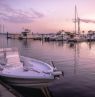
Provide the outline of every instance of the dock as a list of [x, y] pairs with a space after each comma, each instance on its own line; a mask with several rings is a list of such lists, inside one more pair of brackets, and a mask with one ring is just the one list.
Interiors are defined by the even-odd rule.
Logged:
[[[10, 86], [0, 80], [0, 97], [25, 97], [22, 95]], [[48, 89], [48, 87], [40, 87], [42, 88], [38, 88], [42, 91], [43, 94], [42, 97], [44, 96], [45, 97], [51, 97], [50, 93]], [[31, 97], [32, 97], [32, 96], [31, 95]]]
[[13, 89], [13, 88], [6, 84], [1, 81], [0, 82], [0, 97], [23, 97], [23, 96]]
[[[88, 36], [88, 34], [83, 35], [85, 34], [77, 34], [69, 32], [66, 32], [62, 33], [49, 33], [47, 34], [43, 33], [45, 34], [33, 33], [29, 33], [25, 36], [22, 34], [17, 34], [7, 33], [7, 37], [6, 35], [7, 39], [18, 39], [20, 40], [27, 39], [25, 40], [29, 39], [36, 40], [49, 41], [59, 41], [72, 42], [84, 42], [88, 40], [91, 35]], [[94, 40], [95, 42], [95, 39]]]

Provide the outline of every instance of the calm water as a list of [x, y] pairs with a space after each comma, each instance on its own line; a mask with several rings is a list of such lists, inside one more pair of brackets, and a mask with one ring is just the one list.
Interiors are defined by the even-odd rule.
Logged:
[[[95, 97], [95, 42], [87, 43], [88, 42], [76, 43], [78, 44], [60, 42], [46, 42], [29, 40], [25, 41], [25, 40], [18, 41], [20, 40], [11, 40], [9, 39], [8, 41], [0, 36], [0, 47], [18, 47], [21, 55], [22, 55], [39, 59], [48, 63], [52, 63], [50, 62], [53, 61], [57, 68], [64, 71], [64, 77], [59, 80], [56, 81], [49, 86], [50, 94], [51, 92], [52, 97]], [[36, 92], [40, 95], [39, 96], [35, 95], [32, 96], [38, 97], [42, 97], [42, 93], [41, 95], [39, 92]], [[30, 94], [29, 96], [26, 92], [25, 97], [32, 97]], [[37, 93], [33, 92], [31, 92], [35, 94]], [[29, 93], [29, 90], [28, 91]]]

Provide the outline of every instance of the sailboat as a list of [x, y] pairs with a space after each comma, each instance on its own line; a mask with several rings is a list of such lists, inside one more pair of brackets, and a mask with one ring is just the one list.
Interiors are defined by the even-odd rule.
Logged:
[[23, 56], [20, 56], [18, 50], [16, 49], [10, 48], [6, 48], [3, 50], [2, 48], [0, 51], [0, 78], [5, 82], [13, 86], [29, 87], [38, 87], [46, 85], [51, 82], [55, 80], [55, 79], [61, 75], [62, 75], [62, 71], [58, 71], [57, 68], [54, 67], [42, 61], [35, 59]]

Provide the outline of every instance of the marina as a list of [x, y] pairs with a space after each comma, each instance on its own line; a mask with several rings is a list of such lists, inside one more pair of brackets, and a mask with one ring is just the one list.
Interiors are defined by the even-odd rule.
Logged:
[[[64, 32], [64, 35], [63, 33], [57, 34], [58, 33], [53, 34], [55, 33], [47, 34], [40, 34], [36, 33], [34, 34], [27, 34], [27, 37], [22, 37], [24, 36], [20, 37], [22, 35], [20, 34], [10, 34], [9, 32], [7, 36], [6, 34], [7, 39], [16, 39], [20, 40], [25, 39], [40, 40], [45, 41], [67, 41], [67, 42], [71, 40], [75, 40], [77, 42], [81, 42], [88, 41], [88, 39], [92, 41], [93, 40], [94, 41], [95, 40], [94, 37], [94, 31], [89, 31], [89, 33], [87, 34], [82, 34], [78, 35], [80, 34], [76, 34], [69, 32]], [[91, 38], [92, 37], [94, 38]]]
[[9, 0], [0, 0], [0, 97], [95, 97], [95, 9], [95, 1], [93, 0], [81, 1], [83, 0], [53, 0], [55, 1], [48, 0], [44, 1], [38, 0], [13, 0], [15, 1]]
[[[95, 64], [94, 59], [94, 55], [93, 51], [95, 47], [95, 43], [93, 42], [89, 42], [71, 43], [73, 42], [68, 43], [59, 41], [59, 42], [52, 41], [48, 42], [39, 41], [31, 40], [25, 40], [21, 41], [16, 39], [17, 40], [10, 40], [12, 39], [7, 40], [5, 35], [4, 38], [4, 47], [18, 47], [21, 55], [29, 57], [32, 57], [36, 59], [41, 60], [45, 62], [50, 64], [52, 60], [53, 62], [53, 64], [60, 70], [64, 71], [64, 77], [60, 78], [62, 79], [57, 80], [52, 83], [48, 85], [49, 95], [52, 97], [58, 97], [58, 96], [62, 97], [68, 95], [68, 97], [70, 97], [71, 93], [74, 96], [80, 97], [81, 94], [81, 97], [89, 97], [91, 94], [91, 97], [93, 97], [95, 96], [94, 91], [94, 85], [95, 87], [94, 80], [94, 68]], [[30, 96], [37, 97], [42, 97], [46, 96], [42, 90], [30, 88], [21, 88], [13, 87], [15, 90], [25, 97], [32, 97]], [[85, 94], [83, 93], [85, 90]], [[0, 38], [1, 40], [3, 39], [1, 38]], [[76, 90], [77, 87], [77, 92]], [[45, 49], [46, 48], [48, 49]]]
[[[95, 31], [89, 30], [88, 33], [84, 34], [84, 32], [81, 34], [69, 32], [64, 32], [66, 31], [62, 30], [56, 33], [50, 33], [46, 34], [42, 33], [44, 34], [37, 33], [33, 34], [34, 33], [30, 33], [26, 31], [26, 32], [23, 32], [21, 34], [17, 34], [5, 33], [6, 38], [9, 39], [16, 39], [20, 40], [27, 39], [35, 40], [48, 41], [59, 41], [74, 42], [82, 42], [95, 41]], [[25, 37], [24, 34], [24, 33], [25, 33]]]

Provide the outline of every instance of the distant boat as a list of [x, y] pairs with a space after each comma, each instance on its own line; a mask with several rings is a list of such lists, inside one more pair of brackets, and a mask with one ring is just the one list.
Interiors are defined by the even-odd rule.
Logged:
[[95, 32], [93, 31], [89, 31], [89, 33], [87, 35], [87, 41], [95, 41]]
[[1, 52], [0, 55], [0, 78], [4, 81], [13, 86], [31, 87], [37, 87], [47, 85], [48, 83], [53, 81], [54, 79], [55, 81], [55, 77], [57, 77], [63, 74], [62, 73], [61, 71], [57, 71], [57, 69], [56, 69], [50, 65], [46, 63], [32, 58], [21, 56], [19, 56], [19, 54], [17, 50], [16, 50], [7, 49], [3, 51], [2, 49], [0, 52]]

